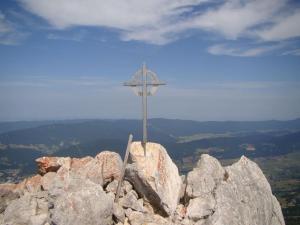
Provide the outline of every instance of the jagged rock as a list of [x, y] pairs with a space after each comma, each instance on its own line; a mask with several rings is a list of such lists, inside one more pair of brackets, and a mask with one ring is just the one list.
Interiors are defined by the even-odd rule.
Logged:
[[14, 191], [16, 185], [14, 184], [0, 184], [0, 214], [4, 211], [9, 203], [13, 200], [19, 198], [19, 194]]
[[[272, 194], [270, 186], [262, 172], [254, 162], [244, 157], [231, 166], [223, 168], [216, 159], [208, 155], [202, 155], [195, 169], [189, 173], [185, 179], [178, 175], [178, 170], [163, 147], [158, 144], [148, 143], [145, 157], [144, 150], [139, 142], [133, 142], [130, 155], [132, 162], [126, 169], [126, 175], [121, 190], [121, 197], [118, 203], [113, 203], [121, 170], [122, 162], [118, 154], [107, 151], [99, 154], [95, 158], [89, 157], [78, 159], [51, 157], [39, 158], [40, 172], [43, 176], [38, 175], [27, 179], [18, 184], [8, 184], [0, 185], [0, 224], [7, 225], [80, 225], [110, 225], [114, 222], [120, 225], [172, 225], [242, 225], [284, 225], [281, 208], [277, 200]], [[181, 204], [177, 205], [179, 198], [184, 195]], [[170, 216], [165, 219], [161, 216]]]
[[132, 189], [132, 185], [126, 180], [124, 180], [123, 183], [125, 194], [129, 193]]
[[42, 175], [43, 175], [49, 172], [56, 172], [61, 166], [70, 167], [71, 163], [71, 158], [69, 157], [43, 157], [36, 159], [36, 161], [38, 165], [38, 172]]
[[26, 180], [25, 185], [27, 191], [30, 192], [37, 192], [41, 190], [41, 186], [42, 178], [40, 175], [36, 175]]
[[115, 179], [118, 180], [120, 176], [122, 167], [122, 162], [121, 158], [118, 154], [114, 152], [105, 151], [100, 153], [92, 160], [87, 160], [87, 161], [81, 169], [76, 169], [76, 174], [77, 174], [85, 179], [89, 179], [95, 183], [103, 185], [110, 182]]
[[71, 169], [75, 172], [81, 170], [86, 164], [92, 160], [93, 160], [93, 158], [89, 156], [81, 158], [72, 158], [71, 163]]
[[30, 193], [25, 195], [18, 199], [14, 200], [9, 204], [4, 213], [3, 224], [8, 225], [41, 225], [45, 224], [48, 219], [49, 213], [48, 208], [47, 193], [42, 192], [32, 194]]
[[54, 207], [51, 211], [51, 218], [54, 224], [59, 225], [108, 225], [112, 224], [113, 202], [111, 198], [107, 195], [106, 195], [101, 186], [94, 183], [86, 179], [86, 183], [81, 180], [75, 180], [75, 179], [70, 182], [68, 187], [64, 194], [59, 195], [56, 199], [54, 203]]
[[115, 203], [114, 202], [113, 210], [113, 214], [115, 218], [116, 218], [118, 222], [120, 222], [124, 223], [125, 219], [125, 214], [124, 210], [119, 204]]
[[134, 190], [131, 190], [129, 193], [119, 200], [120, 204], [125, 208], [130, 208], [137, 211], [143, 212], [143, 203], [139, 201], [138, 202], [137, 195]]
[[49, 172], [43, 176], [41, 182], [42, 187], [44, 190], [48, 190], [52, 188], [55, 184], [56, 186], [55, 180], [56, 176], [57, 176], [55, 172]]
[[106, 191], [114, 193], [116, 193], [118, 185], [118, 181], [116, 180], [115, 180], [111, 182], [107, 185], [106, 190]]
[[187, 210], [185, 206], [181, 204], [179, 204], [176, 209], [176, 213], [175, 216], [177, 216], [177, 220], [182, 220], [186, 215], [186, 210]]
[[129, 221], [131, 225], [170, 225], [170, 222], [166, 219], [158, 215], [154, 214], [144, 214], [140, 212], [134, 211], [130, 214], [129, 219]]
[[[211, 213], [205, 221], [201, 220], [198, 223], [217, 225], [229, 224], [233, 225], [248, 224], [280, 225], [284, 225], [284, 222], [281, 211], [278, 207], [278, 202], [272, 194], [270, 186], [268, 182], [259, 167], [253, 162], [245, 157], [243, 157], [236, 163], [231, 166], [225, 168], [224, 173], [223, 173], [216, 160], [211, 157], [206, 156], [202, 156], [197, 169], [197, 176], [193, 175], [193, 176], [188, 175], [188, 188], [191, 180], [193, 185], [190, 185], [190, 189], [189, 196], [195, 196], [205, 197], [209, 196], [214, 198], [215, 204], [211, 203], [208, 211], [212, 210]], [[194, 184], [198, 183], [197, 179], [202, 180], [202, 182], [206, 182], [207, 186], [200, 184], [204, 191], [202, 191]], [[195, 199], [191, 199], [188, 207], [194, 207], [197, 212], [197, 203], [193, 206]], [[209, 179], [209, 177], [203, 178], [203, 173], [208, 173], [214, 179]], [[197, 219], [202, 217], [197, 216], [192, 219]], [[205, 200], [203, 202], [208, 203], [211, 201]]]
[[102, 174], [104, 183], [110, 182], [115, 179], [118, 180], [120, 179], [123, 162], [119, 154], [118, 154], [114, 152], [106, 151], [104, 151], [100, 153], [94, 158], [97, 159], [99, 161], [102, 167]]
[[197, 164], [197, 167], [192, 170], [192, 171], [188, 173], [187, 178], [187, 182], [186, 193], [189, 198], [202, 197], [200, 196], [205, 197], [206, 195], [210, 195], [213, 191], [217, 183], [219, 183], [223, 180], [225, 172], [225, 171], [221, 165], [218, 160], [206, 154], [202, 154], [200, 159]]
[[215, 207], [216, 202], [212, 195], [208, 195], [210, 196], [206, 198], [202, 197], [198, 197], [189, 201], [189, 204], [187, 208], [187, 212], [186, 214], [190, 220], [197, 221], [213, 214]]
[[147, 143], [146, 148], [146, 155], [145, 157], [144, 149], [140, 142], [133, 142], [130, 151], [130, 157], [133, 164], [127, 166], [126, 171], [126, 178], [131, 182], [138, 193], [146, 199], [164, 215], [173, 215], [180, 197], [181, 181], [176, 165], [172, 161], [166, 151], [161, 145], [154, 143]]

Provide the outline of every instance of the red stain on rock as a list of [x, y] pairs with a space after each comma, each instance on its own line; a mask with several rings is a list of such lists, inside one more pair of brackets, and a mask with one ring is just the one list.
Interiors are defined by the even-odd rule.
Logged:
[[123, 163], [118, 153], [108, 151], [104, 151], [100, 153], [95, 157], [95, 158], [101, 166], [102, 170], [102, 175], [104, 183], [105, 182], [109, 182], [115, 179], [119, 180], [121, 176], [122, 165]]
[[56, 172], [61, 166], [58, 162], [58, 157], [42, 157], [37, 159], [36, 160], [36, 161], [38, 165], [38, 170], [39, 174], [43, 175], [47, 173], [48, 172]]
[[89, 156], [82, 158], [72, 158], [71, 163], [71, 168], [73, 171], [77, 171], [83, 168], [86, 164], [92, 160], [93, 160], [93, 158]]

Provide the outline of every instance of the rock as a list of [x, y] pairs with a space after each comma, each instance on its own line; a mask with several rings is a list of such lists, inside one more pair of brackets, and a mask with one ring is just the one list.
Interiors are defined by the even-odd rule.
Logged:
[[106, 190], [106, 191], [111, 192], [115, 194], [116, 194], [117, 189], [118, 185], [118, 181], [116, 180], [115, 180], [111, 182], [107, 185]]
[[133, 164], [127, 166], [126, 171], [126, 179], [132, 183], [136, 191], [156, 208], [164, 215], [173, 215], [180, 197], [181, 179], [178, 173], [178, 169], [172, 161], [164, 148], [159, 144], [148, 142], [146, 146], [146, 156], [145, 156], [143, 147], [140, 142], [133, 142], [130, 151], [130, 157]]
[[11, 201], [16, 199], [20, 197], [18, 193], [14, 192], [15, 186], [17, 185], [13, 184], [8, 184], [9, 183], [5, 184], [0, 184], [0, 214], [4, 212], [6, 208]]
[[88, 179], [98, 184], [104, 185], [114, 180], [118, 180], [120, 178], [122, 166], [122, 162], [121, 158], [118, 154], [114, 152], [105, 151], [100, 153], [95, 157], [95, 158], [86, 162], [84, 166], [80, 169], [78, 169], [74, 172], [78, 175], [85, 179]]
[[139, 201], [138, 202], [137, 195], [134, 190], [131, 190], [129, 193], [119, 200], [120, 204], [125, 208], [130, 208], [137, 211], [142, 212], [143, 212], [143, 203]]
[[192, 170], [194, 171], [189, 172], [187, 176], [187, 179], [186, 194], [189, 198], [202, 197], [206, 197], [206, 195], [210, 195], [215, 187], [217, 183], [219, 183], [223, 180], [225, 172], [225, 171], [221, 165], [218, 160], [206, 154], [202, 154], [200, 159], [197, 164], [197, 167]]
[[39, 174], [43, 175], [49, 172], [56, 172], [62, 166], [68, 167], [69, 168], [71, 164], [71, 158], [69, 157], [42, 157], [37, 159], [36, 160], [36, 161], [38, 165], [38, 170]]
[[214, 212], [216, 202], [215, 201], [213, 197], [213, 196], [210, 195], [208, 198], [198, 197], [189, 201], [189, 204], [187, 208], [187, 212], [186, 214], [190, 220], [197, 221], [213, 214]]
[[41, 186], [42, 178], [40, 175], [36, 175], [26, 180], [25, 185], [27, 191], [30, 192], [37, 192], [41, 190]]
[[74, 172], [78, 171], [82, 168], [89, 162], [92, 160], [93, 160], [93, 158], [89, 156], [81, 158], [72, 158], [71, 163], [71, 168]]
[[123, 181], [124, 190], [126, 194], [130, 192], [132, 189], [132, 185], [126, 180]]
[[[255, 163], [243, 156], [238, 162], [225, 168], [226, 172], [224, 178], [220, 180], [221, 174], [222, 173], [216, 172], [211, 176], [215, 178], [209, 182], [207, 182], [209, 189], [205, 189], [205, 193], [210, 190], [216, 203], [212, 215], [208, 217], [205, 224], [219, 225], [224, 224], [238, 225], [243, 224], [253, 224], [276, 225], [284, 225], [284, 221], [282, 215], [278, 202], [272, 194], [270, 186], [267, 180], [260, 169]], [[206, 163], [207, 168], [216, 168], [216, 165], [212, 159], [207, 162], [212, 162], [212, 166]], [[193, 187], [193, 195], [200, 193], [202, 193]], [[210, 170], [206, 169], [202, 165], [200, 171], [206, 172]], [[219, 168], [217, 171], [221, 171]]]
[[116, 218], [117, 222], [121, 222], [124, 223], [125, 219], [125, 213], [123, 209], [119, 204], [115, 203], [114, 202], [113, 211], [113, 216]]
[[56, 185], [55, 180], [56, 176], [57, 176], [55, 172], [49, 172], [45, 174], [42, 178], [41, 183], [42, 187], [44, 190], [48, 190], [52, 188]]
[[100, 153], [95, 157], [98, 160], [102, 167], [102, 174], [104, 183], [110, 182], [115, 179], [118, 180], [120, 179], [123, 162], [119, 154], [118, 154], [114, 152], [106, 151], [104, 151]]
[[41, 225], [45, 224], [48, 219], [49, 213], [48, 209], [47, 194], [43, 192], [31, 194], [31, 193], [25, 195], [18, 199], [12, 201], [5, 210], [3, 219], [3, 223], [9, 225]]
[[81, 180], [74, 180], [70, 182], [70, 183], [65, 193], [61, 195], [59, 195], [54, 203], [54, 207], [51, 211], [52, 216], [51, 217], [53, 223], [57, 225], [91, 225], [89, 224], [98, 225], [108, 225], [112, 224], [113, 202], [111, 198], [103, 191], [101, 186], [94, 183], [88, 180], [84, 182]]
[[131, 213], [129, 217], [129, 221], [131, 225], [170, 225], [170, 222], [166, 219], [158, 215], [152, 214], [144, 214], [140, 212], [135, 211]]
[[187, 210], [185, 206], [181, 204], [179, 204], [176, 209], [176, 214], [174, 214], [178, 217], [176, 218], [180, 220], [183, 219], [186, 215], [186, 210]]

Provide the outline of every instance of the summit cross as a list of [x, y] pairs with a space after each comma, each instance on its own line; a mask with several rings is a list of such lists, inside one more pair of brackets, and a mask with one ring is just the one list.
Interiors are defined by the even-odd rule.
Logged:
[[154, 95], [160, 85], [166, 85], [166, 83], [160, 81], [155, 73], [148, 69], [147, 68], [145, 62], [140, 69], [135, 73], [130, 81], [124, 83], [124, 86], [128, 86], [132, 88], [135, 94], [142, 97], [143, 115], [143, 137], [142, 144], [145, 150], [146, 147], [147, 139], [147, 96], [149, 96]]

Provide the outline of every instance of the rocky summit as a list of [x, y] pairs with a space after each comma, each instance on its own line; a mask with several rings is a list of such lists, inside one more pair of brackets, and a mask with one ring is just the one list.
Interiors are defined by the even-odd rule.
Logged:
[[115, 202], [116, 189], [121, 176], [122, 164], [121, 158], [117, 153], [106, 151], [99, 153], [95, 158], [89, 157], [80, 158], [58, 157], [43, 157], [36, 160], [39, 174], [26, 179], [18, 184], [10, 184], [6, 183], [0, 185], [0, 224], [7, 225], [144, 225], [267, 225], [285, 225], [279, 203], [272, 193], [271, 188], [266, 178], [256, 163], [243, 156], [239, 161], [230, 166], [222, 167], [218, 160], [206, 154], [202, 155], [195, 168], [185, 176], [180, 176], [178, 169], [167, 153], [164, 147], [156, 143], [147, 143], [145, 152], [140, 142], [133, 142], [130, 151], [130, 162], [126, 168], [124, 181], [121, 187], [119, 200]]

